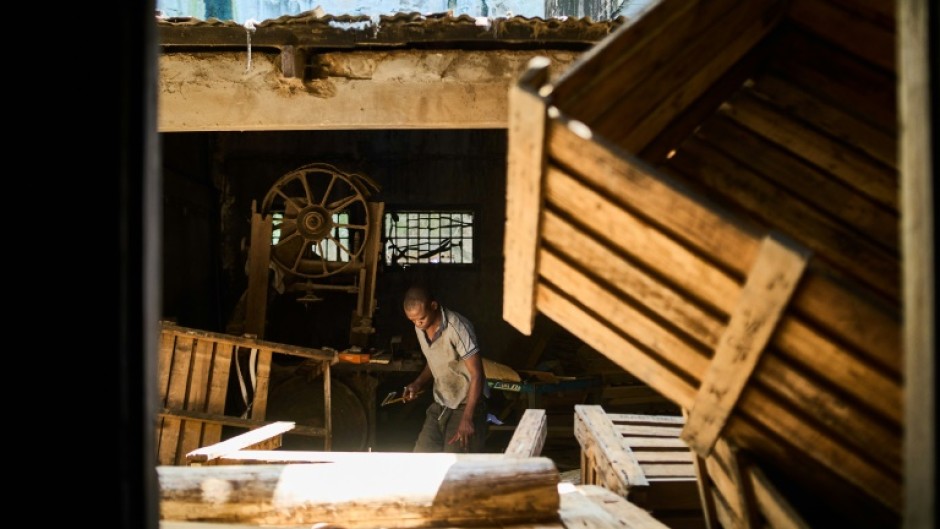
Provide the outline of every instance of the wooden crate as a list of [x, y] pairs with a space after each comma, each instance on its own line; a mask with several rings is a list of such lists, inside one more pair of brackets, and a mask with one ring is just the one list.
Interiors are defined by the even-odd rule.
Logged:
[[[278, 353], [306, 358], [323, 366], [325, 424], [324, 428], [303, 428], [294, 432], [324, 438], [324, 449], [330, 450], [331, 434], [330, 366], [334, 361], [335, 352], [330, 352], [183, 327], [167, 322], [161, 322], [161, 340], [158, 368], [158, 387], [161, 403], [157, 433], [158, 465], [183, 465], [188, 463], [187, 454], [201, 447], [210, 446], [220, 441], [223, 426], [253, 428], [267, 424], [265, 420], [272, 353]], [[225, 404], [233, 360], [237, 353], [257, 350], [257, 379], [249, 414], [245, 418], [225, 415]]]
[[654, 517], [673, 528], [702, 528], [706, 526], [701, 504], [693, 453], [679, 437], [685, 419], [680, 416], [624, 414], [608, 414], [598, 405], [577, 405], [575, 409], [575, 434], [581, 447], [581, 483], [600, 485], [621, 495], [640, 507], [649, 510]]
[[534, 60], [510, 95], [503, 319], [528, 334], [538, 311], [556, 321], [689, 414], [681, 438], [705, 460], [721, 438], [747, 452], [768, 472], [786, 479], [786, 490], [801, 491], [797, 504], [839, 513], [853, 527], [897, 526], [903, 508], [903, 400], [898, 229], [892, 2], [880, 4], [850, 0], [735, 1], [660, 0], [641, 18], [624, 25], [550, 83], [546, 61]]

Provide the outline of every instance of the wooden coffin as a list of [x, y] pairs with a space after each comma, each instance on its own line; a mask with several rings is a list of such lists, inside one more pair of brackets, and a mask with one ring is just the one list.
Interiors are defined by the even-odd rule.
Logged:
[[902, 399], [900, 326], [893, 5], [846, 0], [732, 1], [663, 0], [595, 46], [550, 85], [545, 61], [534, 60], [511, 94], [503, 317], [523, 333], [530, 332], [536, 312], [544, 313], [689, 413], [681, 436], [704, 460], [723, 438], [776, 478], [795, 508], [865, 528], [897, 525], [902, 507]]

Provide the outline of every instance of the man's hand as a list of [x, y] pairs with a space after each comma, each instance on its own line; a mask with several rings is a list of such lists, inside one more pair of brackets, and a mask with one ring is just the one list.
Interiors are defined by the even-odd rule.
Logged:
[[468, 418], [465, 414], [461, 419], [458, 429], [454, 436], [448, 441], [448, 444], [452, 444], [456, 442], [465, 450], [469, 449], [469, 444], [471, 439], [475, 433], [475, 430], [473, 425], [472, 418]]
[[420, 390], [413, 385], [415, 384], [410, 384], [405, 386], [403, 390], [402, 395], [403, 402], [409, 402], [417, 398], [417, 397], [420, 392]]

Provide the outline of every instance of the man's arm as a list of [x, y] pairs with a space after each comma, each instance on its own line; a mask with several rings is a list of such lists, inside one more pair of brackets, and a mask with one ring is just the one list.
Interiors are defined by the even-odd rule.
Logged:
[[433, 378], [429, 366], [425, 364], [424, 368], [415, 380], [404, 388], [402, 397], [404, 402], [408, 402], [415, 399], [421, 391]]
[[456, 434], [447, 443], [459, 442], [465, 449], [469, 444], [471, 437], [475, 434], [475, 430], [473, 422], [474, 411], [478, 405], [483, 392], [484, 376], [484, 372], [481, 353], [479, 352], [463, 359], [470, 375], [470, 384], [463, 414]]

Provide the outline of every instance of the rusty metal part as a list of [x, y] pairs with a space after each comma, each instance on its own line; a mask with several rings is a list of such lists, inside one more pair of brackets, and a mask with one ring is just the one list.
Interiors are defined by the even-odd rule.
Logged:
[[[405, 402], [404, 396], [396, 397], [398, 391], [392, 391], [384, 398], [381, 404], [381, 407], [399, 402]], [[415, 396], [416, 397], [420, 395], [424, 392], [423, 390], [416, 393]]]

